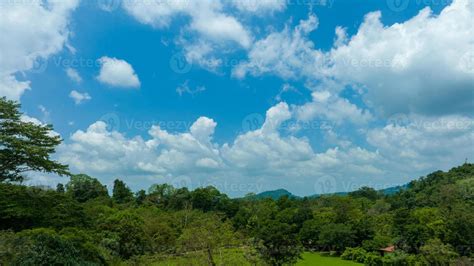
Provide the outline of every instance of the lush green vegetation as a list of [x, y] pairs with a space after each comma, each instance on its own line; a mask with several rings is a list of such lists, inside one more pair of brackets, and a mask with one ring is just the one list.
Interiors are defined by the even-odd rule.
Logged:
[[[474, 234], [474, 165], [466, 163], [447, 172], [438, 171], [410, 183], [407, 188], [389, 195], [365, 187], [345, 195], [324, 195], [319, 197], [301, 198], [283, 196], [277, 199], [250, 197], [233, 200], [213, 187], [202, 187], [191, 191], [187, 188], [175, 188], [166, 184], [153, 185], [147, 191], [141, 190], [134, 194], [123, 181], [116, 179], [110, 196], [108, 189], [96, 179], [84, 174], [72, 175], [66, 185], [59, 184], [55, 189], [23, 186], [16, 182], [23, 179], [22, 173], [27, 169], [70, 175], [67, 167], [48, 159], [59, 139], [51, 135], [52, 127], [23, 122], [19, 119], [18, 104], [1, 99], [0, 104], [0, 213], [0, 265], [279, 265], [320, 262], [324, 265], [346, 265], [338, 258], [326, 257], [304, 251], [326, 252], [334, 256], [368, 265], [472, 265]], [[397, 250], [381, 257], [379, 249], [393, 244]]]
[[308, 266], [319, 265], [342, 266], [351, 266], [364, 265], [359, 263], [346, 260], [342, 260], [341, 258], [333, 256], [331, 256], [328, 254], [324, 254], [313, 252], [304, 252], [302, 255], [302, 259], [295, 264], [298, 266]]

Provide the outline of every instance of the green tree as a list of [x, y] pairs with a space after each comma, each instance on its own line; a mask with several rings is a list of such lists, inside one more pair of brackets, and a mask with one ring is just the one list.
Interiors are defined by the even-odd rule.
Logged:
[[310, 220], [305, 221], [299, 233], [299, 237], [301, 241], [301, 242], [305, 248], [316, 248], [319, 237], [320, 229], [321, 225], [316, 220], [312, 219]]
[[58, 183], [56, 187], [56, 192], [60, 193], [64, 193], [65, 192], [65, 188], [63, 184], [62, 183]]
[[0, 183], [0, 229], [6, 229], [21, 230], [36, 227], [47, 227], [62, 228], [68, 226], [82, 226], [85, 222], [85, 216], [82, 208], [77, 201], [63, 193], [59, 193], [52, 189], [36, 187], [29, 187], [5, 183]]
[[116, 248], [115, 252], [122, 258], [127, 259], [135, 255], [140, 255], [144, 253], [148, 244], [146, 235], [144, 229], [144, 222], [142, 218], [129, 210], [124, 210], [109, 217], [100, 226], [107, 238], [111, 239], [115, 242], [112, 246]]
[[178, 240], [180, 246], [183, 251], [203, 251], [207, 256], [208, 264], [212, 266], [216, 265], [214, 258], [214, 253], [217, 249], [225, 246], [229, 247], [236, 243], [236, 236], [232, 229], [232, 225], [228, 221], [222, 222], [220, 217], [216, 215], [211, 215], [201, 214], [193, 221], [186, 226]]
[[136, 192], [135, 196], [135, 200], [138, 205], [144, 204], [142, 203], [145, 201], [146, 197], [146, 191], [142, 189], [137, 192]]
[[420, 248], [421, 253], [428, 264], [429, 265], [449, 265], [452, 260], [459, 255], [454, 251], [450, 245], [443, 244], [440, 239], [429, 239], [427, 243]]
[[129, 187], [127, 187], [125, 183], [122, 181], [118, 179], [114, 180], [113, 195], [112, 197], [115, 202], [121, 204], [130, 202], [134, 199], [133, 194]]
[[209, 186], [208, 187], [202, 188], [198, 188], [191, 192], [191, 196], [192, 204], [193, 208], [199, 209], [204, 211], [208, 211], [212, 210], [215, 206], [217, 202], [216, 198], [217, 199], [220, 195], [220, 193], [215, 187]]
[[294, 264], [301, 256], [302, 249], [297, 237], [296, 225], [290, 225], [277, 220], [267, 220], [261, 224], [256, 237], [256, 248], [264, 260], [271, 265], [275, 265]]
[[70, 174], [67, 166], [50, 159], [50, 155], [55, 152], [55, 147], [61, 143], [61, 139], [59, 135], [55, 134], [51, 125], [40, 125], [36, 123], [24, 121], [20, 112], [20, 104], [2, 97], [0, 100], [0, 182], [5, 181], [23, 181], [25, 178], [24, 173], [31, 171], [38, 171], [50, 173], [55, 173], [61, 176]]
[[349, 193], [349, 197], [350, 196], [354, 198], [362, 198], [360, 197], [366, 198], [371, 200], [375, 200], [379, 198], [379, 194], [375, 189], [368, 187], [364, 186], [355, 191]]
[[73, 198], [80, 202], [85, 202], [92, 199], [100, 197], [108, 197], [108, 192], [106, 186], [103, 185], [96, 179], [84, 174], [79, 174], [71, 176], [70, 181], [66, 184], [67, 194]]
[[44, 228], [37, 228], [39, 229], [26, 230], [16, 234], [9, 232], [0, 233], [0, 263], [3, 265], [91, 265], [103, 265], [105, 264], [98, 250], [86, 246], [81, 242], [77, 242], [62, 236], [53, 230]]
[[354, 233], [351, 227], [348, 225], [339, 223], [335, 224], [329, 224], [325, 225], [321, 228], [321, 232], [319, 238], [319, 244], [328, 249], [340, 252], [344, 251], [346, 247], [352, 247], [354, 244]]

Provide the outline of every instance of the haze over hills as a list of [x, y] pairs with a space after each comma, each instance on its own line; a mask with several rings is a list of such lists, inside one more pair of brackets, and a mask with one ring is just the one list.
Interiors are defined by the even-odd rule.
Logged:
[[[271, 198], [275, 200], [276, 200], [284, 196], [288, 196], [290, 198], [304, 198], [302, 197], [294, 194], [285, 189], [276, 189], [278, 190], [274, 190], [266, 191], [256, 194], [247, 195], [246, 198], [253, 198], [258, 199]], [[385, 189], [379, 190], [381, 192], [385, 195], [392, 195], [400, 191], [409, 187], [409, 184], [404, 184], [406, 185], [390, 187]], [[337, 193], [320, 194], [316, 194], [308, 196], [306, 197], [311, 198], [317, 197], [323, 195], [345, 195], [351, 192], [335, 192]]]

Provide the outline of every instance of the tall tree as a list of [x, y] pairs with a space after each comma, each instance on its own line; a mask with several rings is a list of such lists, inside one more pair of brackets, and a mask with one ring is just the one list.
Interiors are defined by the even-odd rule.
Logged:
[[20, 104], [2, 97], [0, 100], [0, 182], [7, 181], [24, 181], [24, 172], [33, 171], [38, 171], [62, 175], [69, 175], [68, 166], [59, 163], [50, 159], [50, 155], [55, 152], [55, 147], [61, 143], [61, 139], [59, 135], [53, 133], [53, 129], [52, 125], [41, 125], [36, 123], [24, 121], [20, 112]]
[[108, 197], [108, 192], [106, 186], [101, 184], [100, 181], [87, 175], [84, 174], [72, 175], [70, 181], [66, 185], [67, 193], [75, 199], [80, 202], [85, 202], [91, 199], [102, 197]]
[[122, 181], [118, 179], [117, 178], [114, 182], [113, 193], [113, 200], [118, 203], [120, 204], [129, 202], [133, 200], [134, 199], [133, 194], [129, 187], [127, 187], [125, 183]]
[[266, 220], [260, 225], [255, 238], [255, 248], [260, 254], [264, 261], [271, 265], [277, 265], [275, 266], [290, 264], [290, 265], [295, 264], [300, 257], [302, 252], [302, 248], [297, 238], [296, 225], [292, 225], [276, 220]]
[[215, 251], [225, 246], [230, 247], [237, 244], [237, 238], [232, 229], [232, 224], [228, 221], [222, 222], [219, 216], [211, 214], [198, 214], [197, 219], [191, 222], [183, 231], [178, 241], [182, 250], [185, 251], [198, 251], [205, 252], [207, 259], [208, 265], [215, 266], [216, 264], [214, 257]]

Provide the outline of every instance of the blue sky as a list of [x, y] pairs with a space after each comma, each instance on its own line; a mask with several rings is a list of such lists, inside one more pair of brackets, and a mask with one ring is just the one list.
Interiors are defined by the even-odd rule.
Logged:
[[[64, 140], [54, 157], [70, 166], [75, 173], [87, 173], [110, 185], [115, 177], [123, 178], [134, 190], [165, 182], [193, 187], [213, 185], [234, 197], [270, 189], [285, 188], [298, 195], [351, 190], [364, 185], [382, 188], [403, 183], [434, 170], [452, 167], [473, 156], [473, 126], [474, 38], [472, 21], [473, 5], [468, 1], [363, 0], [265, 1], [238, 0], [204, 1], [180, 0], [67, 1], [63, 3], [43, 1], [2, 1], [0, 32], [12, 42], [1, 42], [0, 94], [21, 102], [26, 115], [43, 123], [51, 123]], [[30, 182], [50, 184], [68, 181], [60, 178], [33, 173]]]

